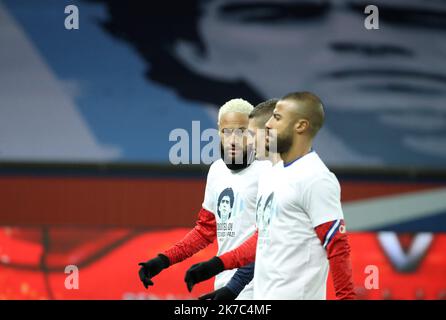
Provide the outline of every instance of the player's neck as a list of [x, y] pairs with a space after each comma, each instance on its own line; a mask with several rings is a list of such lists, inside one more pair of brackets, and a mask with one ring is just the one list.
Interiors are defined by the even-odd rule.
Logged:
[[290, 163], [297, 159], [302, 157], [312, 151], [312, 142], [310, 141], [301, 141], [293, 144], [290, 149], [286, 152], [280, 154], [281, 159], [283, 160], [284, 164]]

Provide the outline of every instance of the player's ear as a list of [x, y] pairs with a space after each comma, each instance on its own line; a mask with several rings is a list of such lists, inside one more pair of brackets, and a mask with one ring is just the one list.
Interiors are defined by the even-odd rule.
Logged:
[[296, 123], [294, 127], [295, 127], [295, 131], [299, 134], [301, 134], [308, 130], [310, 126], [310, 124], [308, 120], [306, 119], [299, 119]]
[[225, 66], [219, 61], [213, 58], [213, 56], [205, 52], [202, 52], [197, 46], [190, 42], [185, 40], [181, 40], [176, 42], [173, 49], [173, 53], [177, 58], [181, 62], [187, 67], [193, 71], [200, 74], [204, 76], [209, 76], [221, 78], [229, 80], [233, 80], [236, 78], [236, 74], [227, 65]]

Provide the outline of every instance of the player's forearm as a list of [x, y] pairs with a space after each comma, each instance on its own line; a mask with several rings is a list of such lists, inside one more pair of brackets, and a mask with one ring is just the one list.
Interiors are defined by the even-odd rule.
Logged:
[[329, 260], [330, 268], [332, 276], [334, 286], [335, 290], [336, 298], [340, 300], [351, 300], [356, 298], [354, 287], [352, 279], [352, 271], [349, 252], [345, 252], [345, 253], [332, 257]]
[[241, 291], [245, 288], [245, 286], [249, 284], [253, 278], [254, 274], [254, 269], [255, 265], [256, 264], [252, 263], [238, 269], [226, 286], [229, 289], [237, 296], [239, 295]]
[[242, 267], [255, 261], [257, 241], [258, 235], [258, 230], [255, 233], [237, 248], [226, 253], [220, 256], [219, 257], [223, 263], [225, 270], [233, 269]]
[[205, 248], [215, 240], [216, 234], [216, 223], [214, 214], [202, 208], [199, 213], [196, 225], [185, 237], [169, 249], [162, 253], [163, 254], [168, 257], [171, 265], [182, 261], [190, 257]]
[[354, 289], [350, 256], [350, 247], [343, 220], [339, 220], [339, 224], [334, 221], [328, 222], [317, 227], [316, 228], [316, 232], [323, 246], [326, 250], [331, 272], [336, 295], [337, 299], [355, 299]]
[[237, 248], [218, 257], [216, 256], [207, 261], [193, 265], [186, 271], [185, 280], [189, 293], [195, 284], [211, 278], [226, 270], [244, 266], [255, 261], [255, 256], [257, 239], [257, 232]]

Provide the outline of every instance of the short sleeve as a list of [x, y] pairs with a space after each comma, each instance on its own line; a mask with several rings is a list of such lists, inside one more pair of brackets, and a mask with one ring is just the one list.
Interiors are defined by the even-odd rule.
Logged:
[[210, 168], [208, 172], [206, 183], [204, 199], [202, 205], [202, 207], [208, 211], [214, 213], [215, 215], [215, 202], [214, 189], [213, 184], [214, 186], [215, 167], [213, 163]]
[[314, 228], [324, 223], [340, 219], [343, 219], [343, 214], [340, 199], [341, 195], [339, 182], [333, 173], [327, 172], [317, 178], [310, 183], [305, 191], [304, 203], [305, 209], [309, 217]]

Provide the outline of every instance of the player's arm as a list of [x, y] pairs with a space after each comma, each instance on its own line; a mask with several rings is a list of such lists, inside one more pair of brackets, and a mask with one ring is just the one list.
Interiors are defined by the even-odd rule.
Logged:
[[183, 239], [167, 250], [161, 253], [156, 257], [144, 263], [140, 263], [141, 267], [138, 274], [146, 289], [149, 285], [153, 285], [151, 278], [170, 266], [184, 260], [203, 249], [214, 241], [216, 237], [216, 223], [215, 216], [212, 211], [212, 208], [215, 208], [214, 185], [216, 180], [214, 166], [211, 164], [207, 177], [205, 192], [202, 207], [198, 214], [198, 218], [195, 226]]
[[333, 282], [337, 299], [343, 300], [346, 299], [355, 299], [354, 287], [352, 277], [352, 270], [350, 256], [350, 248], [347, 234], [345, 230], [344, 220], [340, 219], [322, 224], [316, 227], [315, 230], [325, 250], [326, 250]]
[[199, 211], [197, 221], [195, 226], [191, 231], [187, 233], [185, 237], [167, 250], [161, 253], [156, 257], [146, 262], [138, 264], [142, 267], [139, 271], [140, 279], [146, 288], [151, 285], [153, 285], [151, 278], [158, 274], [163, 270], [174, 264], [184, 260], [206, 247], [214, 241], [216, 237], [216, 226], [215, 215], [211, 212], [203, 208]]
[[238, 269], [226, 286], [212, 292], [199, 297], [199, 300], [235, 300], [235, 299], [245, 287], [247, 285], [252, 281], [254, 275], [254, 271], [255, 263], [251, 263], [247, 265]]
[[340, 198], [340, 186], [335, 176], [327, 173], [319, 177], [306, 189], [304, 202], [306, 203], [306, 208], [316, 233], [321, 242], [321, 244], [326, 251], [337, 299], [355, 299], [354, 288], [352, 278], [352, 272], [350, 256], [350, 248], [347, 235], [345, 228]]
[[241, 292], [252, 280], [254, 276], [255, 263], [253, 262], [240, 268], [237, 271], [233, 276], [226, 286], [233, 292], [238, 296]]
[[184, 238], [169, 249], [162, 253], [169, 259], [170, 265], [172, 265], [182, 261], [190, 257], [203, 249], [212, 243], [213, 243], [216, 237], [216, 224], [215, 215], [211, 212], [203, 208], [202, 208], [198, 215], [198, 219], [195, 226]]
[[255, 261], [258, 232], [256, 231], [254, 234], [238, 247], [218, 257], [216, 256], [205, 262], [199, 263], [192, 266], [186, 271], [185, 280], [189, 293], [195, 284], [209, 279], [223, 271], [226, 270], [242, 267]]

